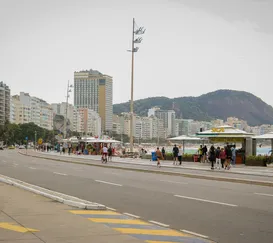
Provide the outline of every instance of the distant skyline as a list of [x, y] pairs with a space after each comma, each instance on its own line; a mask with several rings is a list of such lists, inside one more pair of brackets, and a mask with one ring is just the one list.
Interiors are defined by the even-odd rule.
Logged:
[[[0, 26], [1, 30], [0, 47], [0, 80], [9, 85], [13, 96], [21, 91], [40, 98], [50, 103], [65, 102], [67, 80], [73, 83], [74, 71], [94, 69], [113, 77], [114, 87], [113, 101], [118, 104], [130, 100], [130, 91], [131, 57], [129, 52], [131, 39], [132, 20], [134, 16], [138, 25], [147, 28], [139, 51], [135, 57], [135, 99], [159, 96], [174, 97], [197, 96], [220, 89], [242, 90], [253, 93], [273, 107], [273, 99], [271, 85], [273, 77], [273, 1], [267, 0], [147, 0], [132, 1], [128, 0], [65, 0], [47, 0], [0, 0]], [[68, 102], [73, 104], [73, 94]]]

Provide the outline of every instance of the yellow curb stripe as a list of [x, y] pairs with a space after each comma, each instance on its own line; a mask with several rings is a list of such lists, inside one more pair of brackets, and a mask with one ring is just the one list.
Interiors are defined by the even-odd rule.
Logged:
[[120, 224], [124, 224], [141, 225], [153, 225], [140, 220], [130, 219], [118, 219], [102, 218], [88, 218], [90, 221], [98, 223], [107, 223]]
[[116, 230], [122, 233], [127, 234], [141, 234], [150, 235], [167, 236], [186, 236], [186, 235], [177, 231], [171, 230], [160, 230], [148, 229], [144, 229], [126, 228], [113, 228]]
[[72, 211], [68, 211], [74, 214], [85, 215], [90, 215], [88, 214], [93, 215], [122, 215], [120, 214], [112, 211], [108, 211], [102, 210], [104, 211], [94, 210], [70, 210]]
[[29, 228], [21, 227], [23, 226], [14, 225], [10, 223], [0, 223], [0, 228], [6, 229], [9, 230], [18, 232], [22, 233], [33, 232], [39, 232], [39, 230]]

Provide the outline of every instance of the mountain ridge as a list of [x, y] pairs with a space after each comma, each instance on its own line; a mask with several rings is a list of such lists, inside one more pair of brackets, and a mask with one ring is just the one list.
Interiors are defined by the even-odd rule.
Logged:
[[[143, 116], [147, 116], [148, 109], [157, 106], [164, 110], [169, 109], [175, 110], [177, 118], [190, 119], [208, 121], [215, 119], [221, 119], [225, 120], [229, 117], [235, 117], [247, 121], [249, 125], [253, 126], [265, 124], [273, 124], [273, 108], [262, 100], [262, 99], [248, 92], [226, 89], [222, 89], [214, 91], [195, 97], [191, 96], [180, 97], [174, 98], [170, 98], [162, 96], [156, 97], [151, 97], [134, 101], [134, 112], [138, 115]], [[113, 107], [114, 114], [119, 114], [122, 112], [129, 112], [130, 106], [129, 102], [115, 104]]]

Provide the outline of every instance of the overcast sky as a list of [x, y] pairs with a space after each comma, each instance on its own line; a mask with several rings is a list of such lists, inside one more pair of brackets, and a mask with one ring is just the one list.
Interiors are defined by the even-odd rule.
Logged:
[[114, 81], [114, 103], [130, 100], [130, 75], [131, 57], [129, 52], [131, 39], [132, 18], [135, 17], [138, 26], [145, 26], [146, 30], [140, 49], [135, 58], [135, 99], [156, 96], [177, 97], [186, 96], [197, 96], [218, 89], [227, 89], [244, 90], [255, 94], [273, 106], [272, 84], [273, 77], [273, 0], [139, 0], [135, 1], [125, 0], [0, 0], [0, 79], [9, 85], [13, 95], [23, 91], [52, 103], [64, 101], [67, 81], [73, 82], [74, 71], [91, 68], [112, 76]]

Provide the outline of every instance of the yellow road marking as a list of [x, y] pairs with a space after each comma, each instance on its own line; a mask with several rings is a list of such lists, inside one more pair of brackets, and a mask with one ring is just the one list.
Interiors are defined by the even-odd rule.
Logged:
[[139, 225], [152, 225], [150, 224], [140, 220], [130, 219], [117, 219], [101, 218], [87, 218], [93, 222], [100, 223], [105, 223], [122, 224], [130, 224], [134, 225], [132, 224]]
[[20, 226], [9, 223], [2, 222], [4, 223], [0, 223], [0, 228], [1, 228], [9, 230], [18, 232], [22, 233], [33, 232], [38, 232], [39, 230], [28, 228], [27, 228]]
[[106, 211], [90, 210], [73, 210], [69, 212], [72, 212], [70, 213], [76, 214], [80, 214], [87, 215], [91, 214], [96, 215], [121, 215], [121, 214], [111, 211]]
[[186, 236], [186, 235], [177, 231], [171, 230], [160, 230], [148, 229], [144, 229], [126, 228], [113, 228], [116, 230], [122, 233], [127, 234], [142, 234], [151, 235], [168, 236]]

